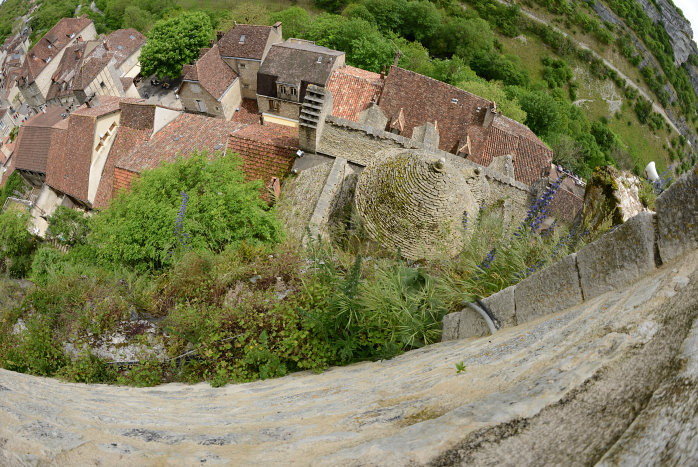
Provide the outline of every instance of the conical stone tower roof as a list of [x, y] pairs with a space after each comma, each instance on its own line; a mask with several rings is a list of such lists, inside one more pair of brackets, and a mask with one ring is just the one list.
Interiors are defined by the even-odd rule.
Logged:
[[390, 150], [381, 152], [360, 174], [356, 189], [355, 200], [356, 207], [364, 222], [366, 232], [373, 240], [390, 249], [399, 249], [404, 257], [414, 260], [456, 255], [462, 247], [465, 219], [474, 221], [477, 211], [477, 206], [462, 174], [442, 157], [417, 150]]

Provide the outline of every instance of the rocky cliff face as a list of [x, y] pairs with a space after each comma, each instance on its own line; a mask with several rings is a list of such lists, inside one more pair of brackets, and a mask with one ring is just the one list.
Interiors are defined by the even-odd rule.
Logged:
[[644, 11], [651, 20], [655, 23], [662, 21], [671, 40], [675, 59], [675, 64], [678, 66], [686, 62], [690, 54], [698, 54], [698, 49], [693, 41], [693, 32], [690, 23], [680, 12], [676, 6], [669, 0], [637, 0], [641, 5]]

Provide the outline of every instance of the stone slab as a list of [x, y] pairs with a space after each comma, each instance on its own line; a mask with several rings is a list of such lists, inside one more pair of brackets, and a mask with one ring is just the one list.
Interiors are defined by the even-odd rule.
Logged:
[[457, 312], [455, 313], [450, 313], [444, 316], [442, 320], [442, 335], [441, 342], [458, 339], [458, 334], [459, 326], [460, 322], [461, 312]]
[[502, 327], [507, 327], [516, 326], [515, 299], [514, 297], [516, 285], [512, 285], [482, 300], [483, 303], [489, 308], [492, 313], [499, 321]]
[[656, 200], [655, 205], [658, 218], [658, 248], [662, 262], [669, 262], [689, 251], [698, 249], [698, 166], [694, 166], [692, 170], [684, 174], [678, 179], [663, 193]]
[[490, 332], [486, 322], [480, 314], [468, 307], [465, 307], [461, 312], [461, 316], [459, 324], [458, 338], [462, 339], [470, 337], [481, 337], [490, 335]]
[[644, 275], [655, 268], [654, 255], [654, 232], [653, 221], [656, 214], [645, 212], [631, 218], [612, 232], [608, 233], [596, 241], [582, 248], [577, 254], [577, 262], [584, 299], [587, 300], [624, 285]]
[[575, 254], [570, 254], [558, 262], [530, 276], [517, 284], [514, 292], [517, 324], [521, 324], [535, 319], [541, 316], [555, 312], [578, 304], [583, 301], [582, 290], [580, 286]]

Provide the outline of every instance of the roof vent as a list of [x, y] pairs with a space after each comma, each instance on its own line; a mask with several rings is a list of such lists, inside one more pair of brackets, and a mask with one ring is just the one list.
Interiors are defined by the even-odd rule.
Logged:
[[246, 35], [244, 34], [242, 34], [239, 40], [240, 45], [241, 44], [244, 44], [245, 42]]
[[218, 143], [214, 148], [214, 150], [219, 150], [223, 148], [223, 144], [222, 143]]
[[452, 104], [458, 104], [458, 99], [456, 98], [452, 98], [451, 101]]

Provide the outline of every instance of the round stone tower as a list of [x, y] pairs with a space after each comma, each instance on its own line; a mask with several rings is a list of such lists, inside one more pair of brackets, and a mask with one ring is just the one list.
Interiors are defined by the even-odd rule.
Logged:
[[356, 189], [355, 203], [370, 238], [389, 249], [400, 250], [405, 258], [414, 260], [456, 255], [462, 247], [463, 235], [477, 215], [477, 206], [463, 175], [444, 158], [419, 150], [389, 150], [380, 152], [372, 162], [360, 174]]

